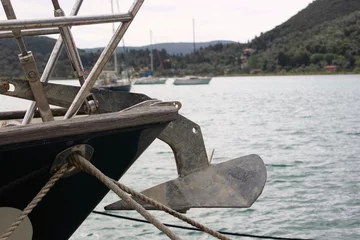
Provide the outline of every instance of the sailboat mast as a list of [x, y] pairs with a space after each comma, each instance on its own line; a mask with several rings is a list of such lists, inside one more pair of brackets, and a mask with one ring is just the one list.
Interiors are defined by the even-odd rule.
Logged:
[[150, 31], [150, 53], [151, 65], [151, 69], [153, 75], [153, 55], [152, 40], [152, 31]]
[[[122, 39], [123, 49], [123, 53], [124, 55], [122, 63], [122, 69], [127, 73], [129, 80], [130, 78], [128, 71], [125, 68], [126, 59], [125, 54], [126, 56], [126, 51], [124, 37]], [[120, 13], [119, 2], [118, 0], [116, 1], [117, 7], [117, 12]]]
[[[114, 69], [115, 73], [118, 73], [117, 58], [117, 49], [116, 47], [113, 53], [114, 59]], [[111, 0], [111, 11], [113, 15], [114, 13], [114, 11], [113, 0]], [[112, 25], [113, 35], [115, 32], [115, 25], [113, 21]]]
[[196, 52], [195, 37], [195, 22], [193, 17], [192, 21], [193, 19], [193, 42], [194, 54]]

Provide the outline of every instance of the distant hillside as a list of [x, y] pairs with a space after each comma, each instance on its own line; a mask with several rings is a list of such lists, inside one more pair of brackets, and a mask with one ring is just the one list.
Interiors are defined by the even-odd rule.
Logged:
[[293, 32], [299, 32], [307, 30], [317, 25], [325, 23], [350, 14], [357, 10], [360, 10], [360, 0], [316, 0], [311, 3], [304, 9], [292, 17], [287, 21], [270, 31], [266, 33], [264, 37], [270, 40], [276, 37], [280, 37]]
[[255, 54], [249, 58], [249, 67], [254, 68], [261, 69], [268, 72], [288, 71], [311, 72], [318, 72], [323, 70], [325, 65], [336, 65], [338, 70], [348, 71], [352, 71], [356, 68], [360, 68], [360, 0], [317, 0], [284, 23], [272, 30], [257, 37], [250, 43], [250, 47], [256, 50], [257, 54]]
[[[190, 63], [193, 59], [189, 60], [189, 53], [193, 53], [193, 43], [163, 43], [161, 44], [154, 44], [152, 47], [159, 50], [160, 59], [156, 54], [154, 58], [154, 65], [155, 71], [162, 72], [162, 74], [171, 74], [171, 69], [177, 68], [181, 66], [182, 70], [186, 71], [187, 66], [186, 62]], [[24, 75], [17, 56], [19, 52], [17, 44], [14, 39], [0, 39], [0, 69], [1, 77], [18, 77]], [[150, 46], [144, 46], [142, 47], [127, 47], [126, 56], [120, 48], [117, 56], [119, 65], [121, 72], [124, 62], [126, 66], [133, 67], [137, 72], [141, 69], [150, 67], [149, 50]], [[32, 51], [36, 60], [40, 72], [42, 72], [53, 48], [56, 41], [55, 39], [46, 37], [24, 37], [26, 48]], [[73, 72], [64, 50], [59, 58], [52, 75], [52, 78], [74, 78]], [[81, 59], [85, 70], [90, 70], [101, 53], [100, 48], [92, 49], [79, 49]], [[222, 48], [223, 43], [234, 43], [230, 41], [214, 41], [203, 43], [196, 43], [197, 52], [208, 51], [205, 49], [210, 47], [208, 52], [212, 52], [213, 47], [217, 55], [214, 59], [219, 60], [222, 52], [215, 49]], [[110, 70], [114, 69], [113, 65], [113, 61], [109, 61], [104, 69]], [[191, 72], [196, 73], [196, 61], [191, 63]], [[185, 58], [185, 61], [178, 60], [171, 63], [173, 55], [177, 59]], [[204, 70], [208, 72], [212, 65]], [[221, 68], [216, 71], [223, 73]], [[165, 69], [161, 71], [161, 64]], [[235, 52], [230, 51], [232, 55]], [[181, 61], [181, 65], [177, 64]]]
[[[154, 49], [159, 49], [157, 50], [165, 49], [168, 54], [188, 54], [193, 52], [194, 48], [194, 47], [193, 43], [189, 42], [179, 42], [175, 43], [159, 43], [151, 45], [147, 45], [140, 47], [126, 47], [126, 49], [131, 50], [142, 50], [149, 49], [152, 47]], [[195, 43], [196, 49], [199, 50], [200, 48], [204, 48], [218, 43], [227, 44], [234, 43], [233, 41], [219, 40], [217, 41], [203, 42], [199, 42]], [[83, 49], [84, 51], [89, 52], [95, 52], [101, 49], [102, 48], [86, 48], [88, 49]], [[120, 48], [119, 46], [119, 52], [121, 47]]]

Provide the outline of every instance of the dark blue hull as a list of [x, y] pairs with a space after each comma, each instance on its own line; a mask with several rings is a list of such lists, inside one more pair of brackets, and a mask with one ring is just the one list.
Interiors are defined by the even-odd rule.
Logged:
[[115, 85], [103, 86], [99, 86], [102, 88], [108, 90], [117, 91], [130, 92], [131, 88], [131, 87], [130, 83], [129, 85]]

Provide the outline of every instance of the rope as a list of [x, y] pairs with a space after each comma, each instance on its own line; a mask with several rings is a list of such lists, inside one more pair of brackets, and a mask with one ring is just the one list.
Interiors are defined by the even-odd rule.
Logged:
[[63, 175], [63, 174], [67, 172], [70, 166], [66, 163], [54, 174], [46, 184], [40, 191], [27, 206], [20, 215], [12, 224], [7, 230], [5, 233], [0, 236], [0, 240], [7, 240], [9, 237], [16, 229], [21, 223], [31, 212], [54, 185]]
[[73, 154], [69, 159], [70, 163], [75, 166], [79, 169], [87, 173], [96, 177], [102, 182], [110, 189], [115, 192], [118, 196], [129, 204], [133, 208], [137, 211], [146, 219], [150, 222], [161, 231], [167, 235], [170, 239], [179, 240], [181, 239], [176, 235], [168, 228], [165, 226], [147, 211], [138, 203], [129, 196], [122, 190], [116, 186], [113, 182], [99, 170], [88, 161], [84, 158], [78, 154]]
[[[123, 191], [136, 197], [154, 206], [158, 209], [166, 212], [173, 216], [174, 216], [192, 225], [213, 236], [223, 240], [229, 240], [229, 238], [191, 219], [183, 215], [160, 203], [142, 194], [137, 192], [114, 180], [108, 177], [103, 174], [95, 167], [88, 161], [80, 155], [76, 154], [77, 157], [72, 159], [71, 163], [75, 166], [82, 170], [95, 176], [100, 180], [107, 186], [113, 190], [115, 193], [115, 189], [121, 189], [122, 195], [126, 196], [126, 199], [122, 196], [119, 195], [120, 198], [124, 200], [128, 203], [130, 202], [133, 203], [129, 206], [133, 207], [139, 205], [146, 213], [148, 213], [143, 207], [130, 197], [123, 192]], [[158, 222], [162, 225], [167, 229], [161, 222]], [[114, 185], [120, 188], [117, 188], [112, 185]], [[148, 218], [147, 220], [151, 222]]]
[[152, 205], [158, 209], [163, 211], [187, 223], [213, 236], [223, 240], [228, 240], [229, 238], [203, 225], [172, 209], [152, 199], [141, 193], [135, 191], [120, 183], [116, 181], [111, 179], [116, 185], [129, 194], [143, 201]]
[[[257, 235], [245, 234], [231, 232], [221, 231], [217, 231], [222, 234], [227, 235], [242, 237], [246, 237], [264, 239], [284, 240], [315, 240], [313, 239], [293, 238], [278, 237]], [[132, 221], [150, 224], [151, 223], [145, 220], [134, 218], [119, 215], [111, 214], [110, 213], [95, 211], [95, 209], [92, 213], [106, 216], [118, 218]], [[198, 231], [202, 231], [201, 229], [195, 228], [170, 224], [168, 224], [164, 223], [164, 225], [169, 227], [187, 230]]]
[[54, 185], [63, 175], [65, 173], [72, 168], [69, 164], [70, 164], [87, 173], [96, 177], [110, 189], [114, 191], [121, 199], [128, 203], [131, 207], [137, 211], [146, 219], [171, 239], [178, 240], [181, 239], [168, 228], [154, 217], [132, 198], [125, 193], [132, 194], [132, 196], [152, 205], [158, 209], [178, 218], [197, 228], [196, 230], [202, 231], [223, 240], [230, 240], [227, 237], [191, 219], [156, 201], [110, 178], [105, 175], [88, 161], [77, 153], [74, 153], [69, 156], [68, 161], [70, 162], [64, 164], [50, 179], [23, 211], [17, 219], [12, 224], [5, 233], [0, 236], [0, 240], [7, 240], [9, 237], [21, 223], [31, 212]]

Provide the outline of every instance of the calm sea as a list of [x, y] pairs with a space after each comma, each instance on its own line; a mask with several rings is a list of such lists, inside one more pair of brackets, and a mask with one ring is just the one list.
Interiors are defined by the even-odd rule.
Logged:
[[[267, 166], [268, 178], [263, 193], [250, 209], [193, 209], [188, 212], [188, 216], [214, 229], [241, 233], [285, 237], [325, 239], [360, 239], [360, 75], [338, 75], [332, 76], [239, 77], [229, 78], [214, 78], [209, 85], [199, 86], [173, 86], [170, 81], [165, 85], [133, 86], [133, 91], [144, 93], [152, 97], [164, 100], [177, 100], [182, 102], [183, 106], [180, 113], [201, 125], [205, 143], [208, 149], [216, 149], [212, 163], [217, 163], [253, 153], [261, 156]], [[157, 139], [138, 160], [120, 181], [138, 191], [177, 177], [175, 162], [169, 147]], [[72, 240], [83, 239], [167, 239], [156, 228], [150, 225], [91, 214], [73, 236]], [[214, 239], [202, 233], [174, 229], [182, 239]], [[0, 111], [10, 107], [20, 108], [24, 106], [23, 102], [0, 97]], [[182, 225], [187, 225], [160, 212], [152, 212], [163, 222]], [[95, 210], [102, 211], [104, 206], [117, 200], [116, 195], [109, 193]], [[142, 218], [136, 212], [118, 212], [113, 213], [138, 218]]]

